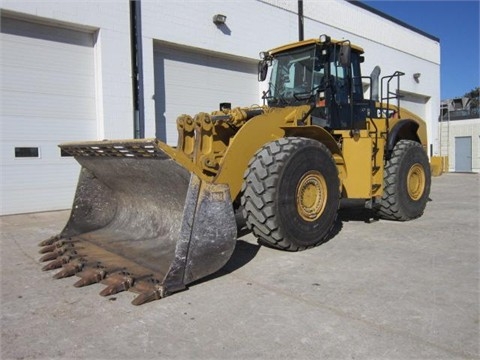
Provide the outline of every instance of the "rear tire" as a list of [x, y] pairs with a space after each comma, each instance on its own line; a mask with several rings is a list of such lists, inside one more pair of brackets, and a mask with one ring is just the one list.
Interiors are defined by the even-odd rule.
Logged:
[[391, 157], [387, 162], [384, 173], [384, 191], [379, 208], [376, 210], [378, 217], [389, 220], [406, 221], [420, 217], [423, 213], [429, 196], [431, 184], [431, 173], [428, 158], [420, 143], [409, 140], [400, 140], [395, 146]]
[[287, 137], [268, 143], [259, 150], [252, 159], [244, 176], [244, 181], [242, 189], [242, 204], [247, 225], [261, 244], [280, 249], [291, 251], [303, 250], [321, 244], [325, 240], [332, 230], [339, 206], [339, 183], [338, 172], [333, 158], [329, 150], [321, 143], [311, 139], [295, 137]]

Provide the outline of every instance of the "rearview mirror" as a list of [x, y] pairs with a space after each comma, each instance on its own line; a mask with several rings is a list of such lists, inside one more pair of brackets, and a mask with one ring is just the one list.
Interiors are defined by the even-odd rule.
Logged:
[[350, 62], [351, 48], [349, 44], [345, 44], [341, 45], [339, 53], [339, 61], [342, 66], [346, 67], [350, 66]]
[[261, 60], [258, 64], [258, 81], [261, 82], [265, 80], [267, 75], [268, 69], [268, 62], [265, 60]]

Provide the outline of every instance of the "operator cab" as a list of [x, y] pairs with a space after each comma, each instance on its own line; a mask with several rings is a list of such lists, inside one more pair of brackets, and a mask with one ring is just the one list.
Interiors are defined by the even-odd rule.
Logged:
[[265, 81], [269, 65], [271, 72], [268, 91], [264, 92], [264, 99], [270, 107], [282, 107], [312, 104], [312, 124], [324, 127], [332, 130], [355, 129], [364, 129], [366, 125], [366, 116], [370, 101], [364, 101], [360, 65], [363, 60], [363, 49], [351, 45], [349, 41], [337, 41], [323, 35], [318, 39], [308, 40], [274, 49], [269, 52], [260, 53], [262, 58], [259, 64], [259, 81]]

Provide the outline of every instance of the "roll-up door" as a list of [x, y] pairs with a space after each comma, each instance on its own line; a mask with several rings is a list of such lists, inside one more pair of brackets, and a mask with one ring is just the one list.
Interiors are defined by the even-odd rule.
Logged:
[[187, 114], [193, 116], [199, 112], [210, 112], [219, 108], [219, 102], [232, 102], [232, 107], [253, 105], [259, 103], [259, 94], [257, 76], [257, 62], [248, 59], [229, 57], [216, 53], [209, 53], [189, 48], [180, 48], [161, 42], [155, 44], [154, 53], [156, 129], [157, 136], [170, 144], [176, 144], [177, 137], [176, 120], [180, 114]]
[[79, 171], [79, 166], [74, 159], [63, 155], [57, 145], [62, 142], [75, 140], [96, 139], [96, 117], [94, 55], [94, 37], [92, 33], [69, 29], [17, 18], [1, 16], [0, 56], [1, 96], [0, 122], [1, 126], [1, 197], [0, 214], [9, 214], [70, 208], [72, 202]]

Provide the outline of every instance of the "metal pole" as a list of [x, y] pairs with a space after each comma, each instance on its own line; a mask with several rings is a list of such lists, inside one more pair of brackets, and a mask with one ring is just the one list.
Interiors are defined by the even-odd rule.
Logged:
[[141, 9], [141, 0], [130, 0], [131, 32], [132, 72], [133, 101], [134, 111], [134, 119], [133, 123], [134, 127], [134, 138], [145, 138], [144, 97], [143, 72], [142, 40]]
[[299, 41], [303, 41], [304, 39], [304, 24], [303, 5], [303, 0], [298, 0], [298, 25], [299, 37]]

